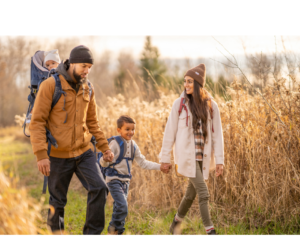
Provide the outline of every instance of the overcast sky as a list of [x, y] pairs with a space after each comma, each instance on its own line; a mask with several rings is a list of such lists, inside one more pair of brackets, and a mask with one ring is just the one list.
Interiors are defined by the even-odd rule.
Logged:
[[[162, 58], [189, 58], [194, 59], [202, 57], [210, 58], [209, 57], [215, 58], [222, 56], [222, 52], [226, 54], [226, 52], [218, 42], [213, 38], [216, 38], [229, 51], [235, 55], [244, 55], [244, 53], [253, 54], [262, 52], [265, 53], [274, 53], [276, 49], [275, 42], [276, 40], [277, 50], [279, 52], [283, 50], [282, 38], [283, 38], [285, 47], [289, 51], [295, 52], [296, 54], [300, 53], [300, 36], [217, 36], [211, 37], [213, 36], [151, 36], [153, 45], [158, 47]], [[78, 36], [80, 43], [85, 44], [92, 45], [98, 53], [108, 50], [112, 52], [114, 57], [116, 58], [120, 51], [123, 50], [131, 51], [136, 60], [139, 57], [144, 45], [145, 36]], [[34, 38], [43, 41], [53, 42], [54, 40], [67, 38], [69, 36], [28, 36], [28, 38]]]

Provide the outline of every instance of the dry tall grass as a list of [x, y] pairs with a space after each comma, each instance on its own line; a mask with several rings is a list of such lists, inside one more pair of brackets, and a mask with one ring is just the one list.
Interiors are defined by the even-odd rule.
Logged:
[[[299, 150], [300, 132], [300, 92], [290, 91], [285, 84], [286, 79], [282, 78], [263, 90], [264, 101], [260, 95], [249, 95], [238, 82], [233, 82], [226, 92], [233, 99], [226, 103], [221, 98], [216, 98], [221, 114], [225, 147], [225, 172], [223, 177], [216, 178], [213, 170], [211, 170], [208, 185], [211, 197], [210, 201], [212, 215], [218, 224], [232, 224], [243, 222], [253, 227], [263, 226], [275, 224], [283, 227], [296, 225], [299, 229], [299, 222], [295, 221], [300, 212], [299, 206], [300, 200], [300, 154]], [[117, 134], [116, 121], [120, 115], [127, 114], [136, 120], [136, 133], [134, 137], [142, 152], [148, 160], [157, 162], [162, 143], [164, 129], [173, 103], [178, 95], [171, 92], [167, 94], [160, 92], [160, 98], [150, 103], [141, 99], [138, 90], [131, 90], [137, 93], [136, 98], [125, 99], [121, 94], [114, 97], [107, 97], [107, 101], [98, 108], [98, 115], [102, 129], [108, 137]], [[177, 208], [185, 192], [188, 180], [176, 176], [174, 171], [167, 175], [157, 171], [148, 171], [139, 169], [135, 164], [128, 198], [130, 209], [139, 212], [149, 209], [168, 210]], [[197, 201], [195, 201], [190, 211], [190, 215], [199, 213]], [[292, 78], [293, 86], [300, 87]]]
[[[269, 224], [292, 224], [294, 216], [299, 215], [300, 191], [300, 163], [299, 140], [300, 96], [299, 92], [291, 92], [284, 85], [285, 79], [281, 80], [264, 89], [264, 96], [271, 105], [276, 114], [271, 109], [260, 96], [252, 96], [242, 89], [240, 83], [234, 82], [228, 90], [233, 100], [226, 103], [220, 99], [216, 99], [220, 109], [223, 129], [225, 148], [225, 175], [220, 178], [215, 178], [214, 170], [211, 171], [208, 184], [211, 197], [212, 215], [217, 217], [219, 224], [244, 222], [254, 227]], [[135, 138], [142, 152], [148, 160], [157, 162], [162, 143], [164, 128], [173, 103], [178, 96], [174, 94], [161, 94], [161, 98], [151, 103], [142, 101], [138, 98], [127, 100], [121, 95], [109, 99], [105, 107], [99, 108], [99, 117], [103, 131], [110, 137], [116, 134], [116, 120], [122, 114], [128, 114], [137, 121]], [[128, 200], [132, 210], [138, 206], [138, 210], [153, 209], [167, 209], [177, 208], [185, 192], [188, 179], [176, 177], [175, 172], [167, 175], [157, 171], [142, 171], [134, 165]], [[199, 213], [196, 200], [191, 209], [190, 214]]]
[[36, 226], [37, 221], [42, 219], [40, 212], [42, 208], [42, 202], [38, 203], [28, 195], [25, 188], [18, 189], [17, 187], [18, 179], [10, 177], [10, 178], [5, 176], [1, 167], [1, 161], [0, 163], [0, 235], [5, 234], [15, 235], [16, 234], [20, 235], [35, 234], [49, 234], [49, 231], [44, 231], [40, 229]]

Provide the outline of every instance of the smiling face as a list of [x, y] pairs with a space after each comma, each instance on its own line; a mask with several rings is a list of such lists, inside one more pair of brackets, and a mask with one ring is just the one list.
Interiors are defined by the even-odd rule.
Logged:
[[187, 94], [193, 94], [194, 86], [194, 79], [188, 76], [185, 76], [184, 79], [184, 87], [186, 91]]
[[122, 137], [126, 140], [131, 140], [134, 135], [135, 131], [135, 124], [133, 123], [128, 123], [124, 122], [121, 128], [117, 128], [118, 133], [120, 133], [121, 137]]
[[50, 71], [51, 69], [58, 68], [56, 67], [60, 64], [52, 60], [48, 60], [45, 64], [46, 68]]

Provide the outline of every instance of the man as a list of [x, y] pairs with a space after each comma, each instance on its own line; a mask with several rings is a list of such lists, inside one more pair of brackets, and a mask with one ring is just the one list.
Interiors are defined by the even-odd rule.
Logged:
[[[74, 172], [88, 192], [86, 219], [83, 231], [84, 234], [100, 234], [104, 228], [105, 222], [105, 214], [104, 210], [107, 193], [107, 188], [102, 176], [99, 168], [96, 164], [96, 158], [90, 146], [91, 134], [95, 136], [97, 143], [96, 147], [104, 153], [104, 158], [108, 161], [112, 161], [114, 156], [110, 150], [105, 135], [101, 130], [98, 122], [95, 95], [93, 87], [90, 96], [87, 78], [93, 64], [93, 57], [91, 51], [85, 46], [81, 45], [76, 47], [71, 51], [69, 59], [59, 64], [56, 70], [59, 74], [63, 92], [57, 104], [51, 109], [52, 98], [55, 88], [55, 81], [53, 77], [50, 77], [41, 84], [37, 95], [33, 111], [31, 123], [29, 128], [31, 136], [31, 140], [33, 151], [37, 158], [38, 169], [43, 175], [48, 176], [48, 187], [50, 195], [49, 204], [55, 208], [54, 216], [49, 209], [48, 216], [48, 224], [53, 232], [64, 229], [64, 208], [67, 202], [67, 193], [70, 182]], [[46, 131], [45, 127], [47, 127], [57, 142], [58, 148], [51, 147], [50, 160], [47, 154]]]

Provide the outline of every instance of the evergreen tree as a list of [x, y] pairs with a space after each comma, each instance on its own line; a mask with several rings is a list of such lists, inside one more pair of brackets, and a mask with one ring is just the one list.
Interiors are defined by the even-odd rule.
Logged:
[[146, 88], [149, 92], [150, 87], [155, 93], [157, 93], [157, 89], [156, 85], [162, 85], [163, 80], [164, 82], [163, 75], [166, 73], [167, 69], [164, 63], [159, 59], [160, 55], [158, 48], [152, 45], [151, 38], [150, 36], [147, 36], [146, 39], [140, 60], [141, 65], [140, 66], [142, 72], [142, 76]]

